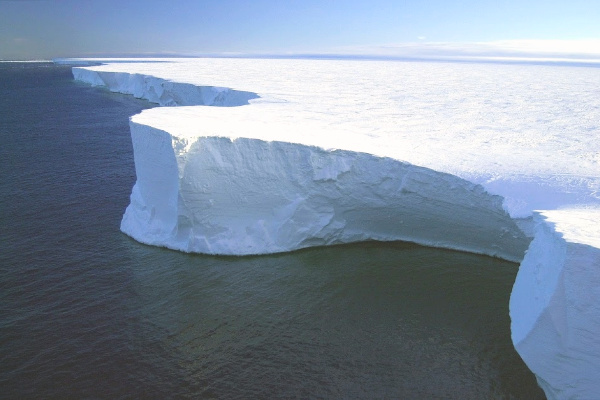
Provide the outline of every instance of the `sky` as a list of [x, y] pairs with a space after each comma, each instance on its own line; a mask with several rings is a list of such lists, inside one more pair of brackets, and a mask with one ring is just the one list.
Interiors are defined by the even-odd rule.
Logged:
[[0, 0], [0, 60], [50, 59], [64, 57], [94, 57], [148, 55], [190, 55], [275, 54], [381, 54], [385, 55], [436, 54], [459, 54], [510, 55], [516, 53], [581, 56], [600, 58], [600, 0], [371, 0], [367, 1], [305, 0], [118, 0]]

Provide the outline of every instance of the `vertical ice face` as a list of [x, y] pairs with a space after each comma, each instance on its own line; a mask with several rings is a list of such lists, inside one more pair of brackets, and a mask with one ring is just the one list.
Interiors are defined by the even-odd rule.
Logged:
[[[489, 195], [479, 186], [453, 176], [387, 158], [349, 151], [331, 150], [295, 143], [268, 141], [252, 138], [202, 135], [203, 128], [199, 125], [197, 137], [184, 137], [147, 125], [156, 114], [165, 114], [165, 109], [152, 109], [132, 118], [131, 129], [134, 146], [137, 181], [121, 226], [123, 231], [142, 242], [190, 252], [243, 255], [281, 252], [312, 246], [367, 240], [405, 240], [427, 245], [488, 254], [512, 260], [521, 260], [528, 241], [503, 209], [501, 197]], [[227, 132], [227, 125], [223, 123], [222, 131]]]
[[528, 366], [535, 374], [549, 399], [595, 399], [600, 392], [600, 310], [600, 230], [600, 208], [577, 208], [542, 212], [537, 218], [535, 236], [520, 267], [511, 296], [510, 307], [512, 339], [517, 350]]
[[101, 72], [82, 67], [74, 67], [72, 71], [75, 79], [86, 82], [94, 86], [103, 86], [112, 91], [132, 95], [137, 98], [142, 98], [162, 106], [184, 106], [191, 105], [230, 106], [237, 106], [245, 104], [250, 100], [258, 97], [255, 93], [211, 86], [198, 86], [186, 83], [174, 82], [152, 76], [125, 72]]
[[[159, 245], [177, 230], [177, 219], [179, 183], [177, 179], [178, 169], [172, 146], [171, 136], [167, 133], [140, 125], [140, 129], [131, 131], [137, 180], [132, 190], [129, 207], [123, 218], [122, 225], [129, 226], [131, 230], [140, 231], [146, 231], [147, 235], [155, 238], [153, 244]], [[135, 210], [135, 217], [132, 216], [131, 209]]]

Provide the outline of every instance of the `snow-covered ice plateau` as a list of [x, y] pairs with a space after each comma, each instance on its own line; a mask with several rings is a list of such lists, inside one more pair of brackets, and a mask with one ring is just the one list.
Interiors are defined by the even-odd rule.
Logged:
[[171, 107], [153, 108], [130, 118], [137, 179], [120, 229], [142, 242], [190, 252], [243, 255], [287, 251], [303, 247], [366, 240], [401, 240], [491, 255], [521, 262], [510, 303], [513, 343], [550, 398], [592, 398], [600, 392], [600, 232], [596, 226], [600, 215], [600, 75], [597, 68], [516, 64], [334, 60], [202, 59], [164, 59], [129, 62], [125, 60], [77, 60], [81, 63], [105, 61], [103, 65], [73, 67], [75, 79]]

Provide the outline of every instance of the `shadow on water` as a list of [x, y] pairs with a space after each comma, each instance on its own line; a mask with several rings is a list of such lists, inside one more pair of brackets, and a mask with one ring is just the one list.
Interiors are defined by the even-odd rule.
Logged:
[[145, 102], [73, 84], [69, 68], [42, 64], [13, 70], [0, 65], [0, 132], [3, 142], [0, 155], [0, 271], [0, 386], [6, 398], [457, 398], [544, 398], [531, 375], [510, 344], [508, 297], [518, 268], [515, 264], [476, 255], [426, 248], [404, 243], [363, 243], [258, 257], [216, 257], [185, 254], [139, 244], [119, 232], [119, 223], [135, 178], [127, 117], [150, 106]]

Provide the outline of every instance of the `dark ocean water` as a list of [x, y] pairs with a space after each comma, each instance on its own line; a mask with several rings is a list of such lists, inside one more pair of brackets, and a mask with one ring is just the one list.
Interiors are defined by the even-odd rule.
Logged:
[[135, 176], [127, 117], [149, 107], [148, 103], [75, 83], [68, 67], [39, 64], [0, 63], [0, 398], [14, 399], [31, 398], [189, 398], [246, 399], [303, 398], [478, 399], [503, 398], [529, 399], [544, 398], [534, 379], [511, 346], [507, 303], [518, 265], [486, 257], [421, 247], [404, 243], [365, 243], [257, 257], [216, 257], [185, 254], [138, 244], [118, 230]]

